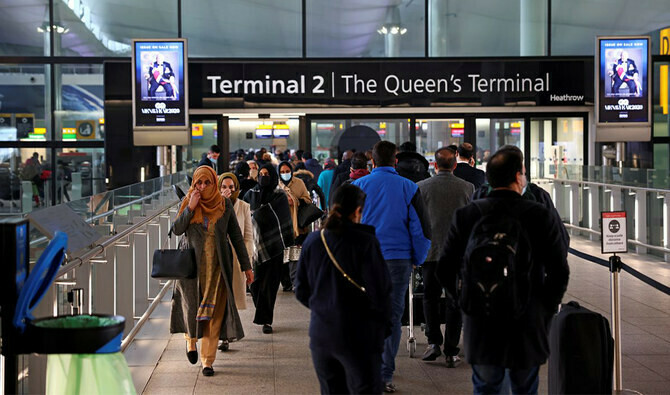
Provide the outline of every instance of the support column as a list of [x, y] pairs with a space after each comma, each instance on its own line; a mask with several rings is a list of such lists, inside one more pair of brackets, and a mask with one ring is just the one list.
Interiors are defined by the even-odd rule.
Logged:
[[520, 0], [520, 56], [542, 56], [546, 55], [547, 29], [547, 4], [546, 0]]
[[[635, 216], [634, 220], [635, 230], [635, 237], [637, 241], [647, 244], [648, 240], [647, 224], [648, 220], [647, 205], [647, 191], [637, 191], [635, 198]], [[647, 254], [647, 247], [636, 246], [636, 252], [639, 254]]]
[[[589, 205], [589, 225], [590, 229], [596, 231], [600, 231], [600, 224], [599, 222], [601, 213], [600, 202], [600, 187], [595, 185], [591, 185], [588, 193]], [[590, 233], [590, 240], [595, 241], [600, 241], [600, 235]]]
[[623, 209], [621, 193], [621, 188], [619, 187], [611, 187], [611, 204], [610, 211], [620, 211]]

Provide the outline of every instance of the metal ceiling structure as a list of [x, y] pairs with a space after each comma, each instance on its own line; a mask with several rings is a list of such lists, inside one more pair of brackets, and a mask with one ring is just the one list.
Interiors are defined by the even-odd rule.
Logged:
[[[519, 56], [519, 10], [524, 0], [366, 0], [306, 0], [306, 57], [384, 57], [384, 42], [377, 30], [384, 24], [389, 7], [397, 7], [408, 33], [402, 36], [402, 56], [423, 56], [426, 43], [424, 33], [426, 4], [430, 7], [439, 1], [446, 33], [433, 39], [445, 41], [449, 56]], [[302, 0], [182, 0], [182, 35], [190, 41], [189, 55], [194, 57], [302, 57]], [[178, 0], [54, 0], [54, 24], [68, 30], [60, 36], [60, 50], [55, 54], [67, 56], [129, 56], [129, 43], [132, 38], [165, 38], [178, 36]], [[670, 0], [563, 0], [552, 2], [551, 37], [552, 55], [571, 54], [592, 55], [595, 35], [645, 34], [670, 25]], [[23, 55], [43, 56], [45, 34], [38, 32], [38, 26], [49, 26], [48, 0], [3, 0], [0, 4], [0, 56]]]

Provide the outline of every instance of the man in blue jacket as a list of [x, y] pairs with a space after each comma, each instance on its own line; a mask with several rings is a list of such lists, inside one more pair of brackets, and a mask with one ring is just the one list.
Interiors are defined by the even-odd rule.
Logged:
[[396, 145], [387, 141], [379, 141], [373, 148], [372, 156], [373, 170], [370, 175], [358, 179], [352, 184], [361, 188], [367, 194], [367, 203], [364, 209], [361, 223], [374, 226], [392, 281], [391, 308], [392, 334], [385, 341], [382, 359], [382, 378], [385, 384], [384, 392], [395, 392], [395, 386], [391, 383], [395, 367], [395, 359], [399, 346], [401, 335], [401, 320], [412, 266], [419, 266], [425, 261], [430, 245], [430, 223], [426, 217], [424, 206], [418, 186], [413, 182], [400, 176], [395, 169], [396, 159]]

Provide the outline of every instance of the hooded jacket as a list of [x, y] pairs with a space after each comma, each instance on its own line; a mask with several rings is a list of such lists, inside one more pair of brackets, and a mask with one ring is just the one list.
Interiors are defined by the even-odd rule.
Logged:
[[396, 169], [399, 175], [408, 179], [415, 183], [431, 177], [428, 171], [429, 164], [425, 157], [418, 153], [414, 152], [401, 152], [396, 155], [397, 162]]
[[323, 170], [323, 169], [320, 164], [317, 160], [312, 158], [305, 161], [305, 165], [306, 169], [312, 173], [314, 177], [317, 181], [320, 174]]

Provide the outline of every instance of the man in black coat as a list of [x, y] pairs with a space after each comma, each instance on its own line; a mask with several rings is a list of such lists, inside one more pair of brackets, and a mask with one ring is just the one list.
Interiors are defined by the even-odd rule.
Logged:
[[457, 168], [452, 173], [460, 178], [473, 184], [476, 190], [477, 189], [486, 182], [486, 176], [484, 172], [474, 167], [474, 163], [473, 156], [474, 152], [472, 144], [468, 143], [463, 143], [458, 148]]
[[[472, 365], [474, 393], [501, 393], [505, 372], [508, 368], [512, 393], [537, 393], [539, 366], [545, 362], [549, 353], [548, 333], [552, 317], [561, 301], [567, 287], [569, 275], [567, 260], [567, 251], [563, 243], [560, 226], [545, 207], [522, 198], [521, 193], [526, 184], [525, 169], [521, 155], [513, 150], [499, 150], [491, 158], [487, 166], [487, 178], [493, 190], [484, 201], [490, 206], [486, 213], [499, 215], [504, 214], [519, 221], [520, 226], [525, 232], [528, 242], [520, 242], [514, 254], [518, 257], [530, 257], [530, 261], [516, 267], [527, 271], [518, 273], [516, 278], [528, 278], [530, 296], [519, 316], [512, 315], [494, 316], [472, 312], [463, 314], [464, 328], [464, 343], [467, 361]], [[466, 249], [476, 224], [483, 216], [478, 200], [456, 211], [438, 265], [437, 276], [450, 295], [454, 296], [471, 286], [461, 274], [466, 267]]]
[[220, 148], [216, 145], [212, 145], [207, 153], [203, 153], [202, 157], [200, 161], [196, 167], [205, 166], [210, 166], [219, 174], [217, 167], [217, 162], [221, 152]]
[[350, 171], [351, 165], [351, 159], [354, 153], [352, 150], [348, 150], [343, 153], [341, 163], [334, 169], [333, 179], [330, 190], [330, 196], [332, 196], [335, 190], [343, 183], [349, 178]]
[[399, 152], [396, 156], [397, 161], [396, 168], [398, 174], [416, 183], [422, 180], [430, 178], [430, 173], [428, 172], [429, 164], [426, 158], [422, 155], [416, 152], [416, 145], [410, 142], [405, 142], [399, 146]]

